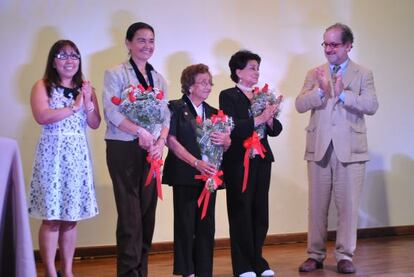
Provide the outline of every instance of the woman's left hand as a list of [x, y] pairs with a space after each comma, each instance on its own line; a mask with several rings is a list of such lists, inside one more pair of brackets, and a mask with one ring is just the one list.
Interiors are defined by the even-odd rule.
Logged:
[[150, 147], [149, 152], [150, 156], [154, 159], [158, 159], [156, 160], [162, 159], [164, 146], [165, 146], [164, 141], [160, 139], [159, 139]]
[[226, 148], [228, 148], [230, 145], [231, 144], [230, 133], [229, 131], [225, 132], [212, 132], [211, 135], [211, 140], [214, 144], [218, 145], [222, 145]]
[[92, 87], [90, 82], [88, 81], [83, 81], [82, 85], [81, 90], [83, 94], [85, 104], [91, 101], [92, 101]]

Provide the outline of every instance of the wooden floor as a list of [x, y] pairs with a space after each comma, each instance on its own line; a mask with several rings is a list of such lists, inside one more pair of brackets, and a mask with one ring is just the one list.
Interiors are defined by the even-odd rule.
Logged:
[[[386, 277], [414, 276], [414, 236], [400, 236], [396, 237], [388, 237], [364, 239], [359, 240], [354, 262], [357, 268], [357, 273], [349, 276], [375, 276]], [[303, 276], [309, 277], [320, 276], [345, 276], [336, 273], [336, 265], [332, 254], [333, 250], [333, 242], [328, 242], [328, 257], [324, 265], [324, 269], [309, 273], [300, 273], [297, 271], [298, 265], [306, 259], [306, 243], [300, 243], [266, 246], [264, 249], [264, 256], [268, 261], [272, 269], [276, 272], [278, 277]], [[77, 260], [74, 263], [74, 275], [81, 277], [103, 277], [116, 276], [116, 260], [113, 256], [106, 258], [101, 258]], [[155, 277], [172, 276], [172, 270], [173, 258], [172, 253], [163, 253], [150, 255], [149, 270], [149, 277]], [[231, 277], [232, 275], [230, 254], [228, 249], [215, 250], [214, 263], [214, 277]], [[43, 271], [40, 264], [37, 264], [38, 276], [43, 276]]]

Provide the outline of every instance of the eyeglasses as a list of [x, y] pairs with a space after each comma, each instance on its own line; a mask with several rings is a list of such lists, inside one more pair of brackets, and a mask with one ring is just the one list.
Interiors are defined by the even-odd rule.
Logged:
[[78, 60], [80, 59], [80, 55], [76, 53], [66, 54], [68, 53], [59, 53], [55, 55], [56, 58], [60, 60], [67, 60], [69, 59], [74, 60]]
[[326, 49], [328, 46], [332, 48], [336, 48], [343, 45], [343, 43], [330, 43], [322, 42], [321, 45], [323, 47]]
[[214, 83], [210, 82], [204, 80], [200, 82], [195, 82], [195, 84], [198, 84], [202, 86], [203, 87], [207, 87], [208, 85], [213, 86], [213, 84]]

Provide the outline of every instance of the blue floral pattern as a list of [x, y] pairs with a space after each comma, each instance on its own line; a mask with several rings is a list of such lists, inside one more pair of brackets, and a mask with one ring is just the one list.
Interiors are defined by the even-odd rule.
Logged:
[[[86, 134], [86, 114], [84, 110], [80, 111], [60, 121], [51, 124], [43, 125], [42, 132], [37, 146], [33, 168], [32, 179], [30, 183], [29, 208], [29, 214], [33, 217], [41, 219], [54, 220], [76, 221], [92, 217], [99, 213], [96, 200], [91, 159]], [[65, 97], [63, 93], [64, 89], [58, 87], [53, 89], [49, 102], [50, 109], [57, 109], [67, 107], [74, 103], [74, 99]]]

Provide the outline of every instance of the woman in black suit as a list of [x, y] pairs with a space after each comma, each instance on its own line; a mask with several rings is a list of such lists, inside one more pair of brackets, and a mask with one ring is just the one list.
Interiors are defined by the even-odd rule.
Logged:
[[[173, 273], [177, 275], [199, 277], [212, 276], [215, 223], [215, 193], [211, 193], [207, 215], [201, 220], [201, 210], [197, 205], [197, 200], [204, 187], [204, 182], [194, 179], [196, 174], [212, 175], [218, 170], [213, 164], [202, 160], [199, 146], [196, 137], [196, 117], [200, 116], [203, 120], [218, 112], [217, 110], [204, 102], [211, 92], [212, 85], [212, 77], [207, 66], [203, 64], [196, 64], [188, 67], [182, 72], [181, 81], [183, 96], [178, 100], [170, 101], [169, 106], [172, 113], [169, 134], [167, 139], [169, 149], [164, 168], [163, 183], [171, 185], [173, 189], [174, 223], [174, 266]], [[219, 145], [224, 145], [227, 149], [231, 142], [229, 133], [212, 133], [212, 142]]]
[[[235, 126], [231, 134], [232, 144], [224, 155], [222, 167], [227, 190], [227, 206], [230, 230], [232, 265], [234, 275], [244, 277], [265, 276], [274, 276], [274, 272], [270, 268], [267, 262], [262, 255], [262, 249], [268, 230], [268, 196], [271, 173], [271, 163], [275, 161], [266, 136], [278, 136], [282, 130], [282, 125], [274, 116], [278, 111], [278, 105], [268, 105], [261, 115], [253, 117], [251, 109], [251, 100], [253, 96], [253, 86], [257, 84], [259, 76], [259, 68], [261, 59], [258, 55], [248, 51], [239, 51], [232, 56], [229, 62], [231, 73], [231, 79], [236, 83], [235, 87], [227, 89], [221, 92], [219, 97], [220, 107], [225, 113], [233, 118]], [[243, 142], [251, 136], [256, 127], [265, 123], [266, 129], [264, 137], [260, 141], [266, 150], [264, 159], [257, 155], [250, 161], [246, 191], [242, 192], [242, 187], [244, 172], [243, 160], [245, 152]]]

